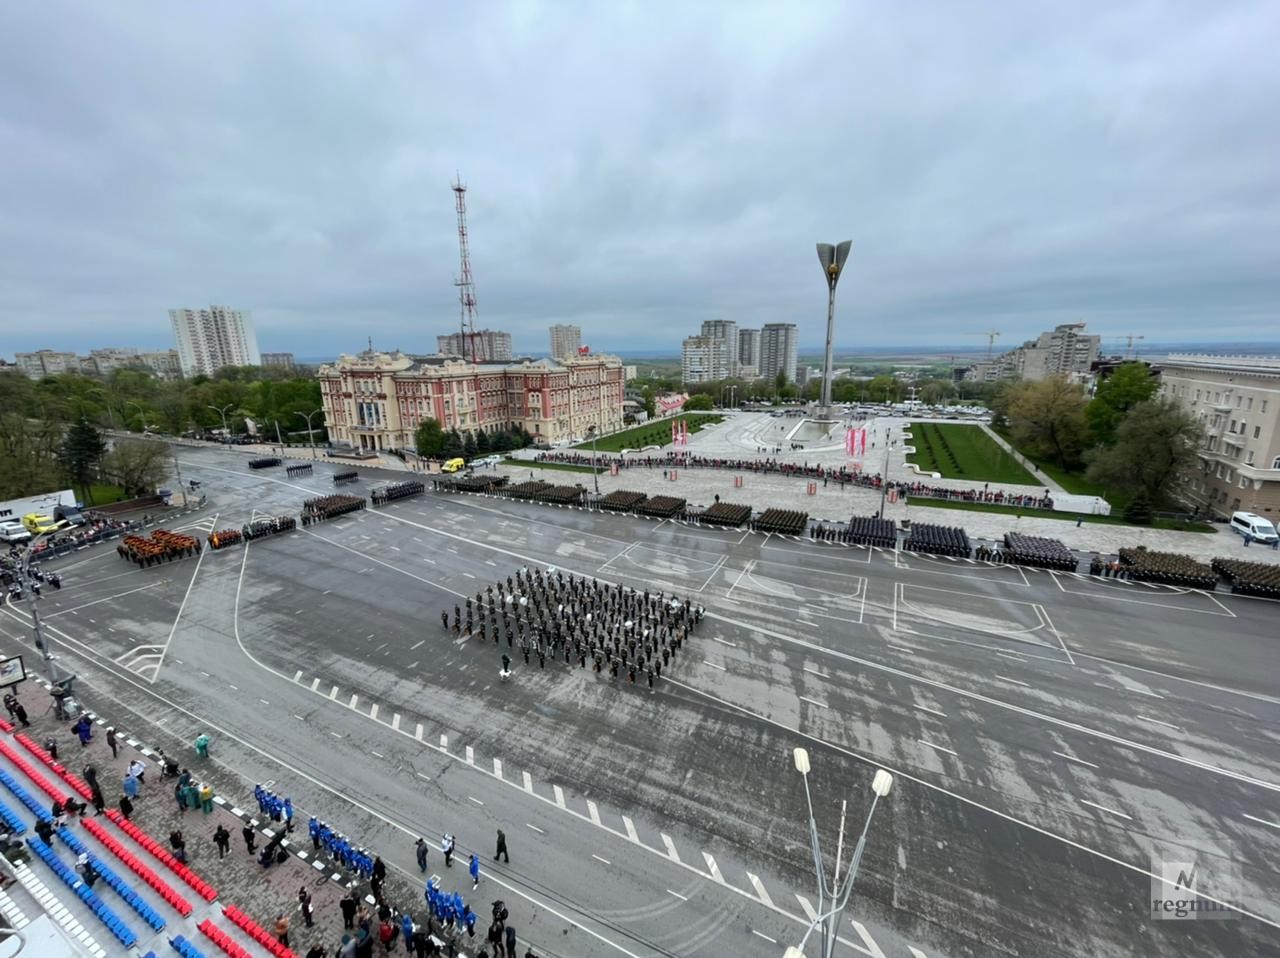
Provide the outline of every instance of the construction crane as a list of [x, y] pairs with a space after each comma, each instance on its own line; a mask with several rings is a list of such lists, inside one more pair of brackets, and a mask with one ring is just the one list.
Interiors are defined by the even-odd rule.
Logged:
[[1134, 355], [1134, 345], [1136, 341], [1140, 341], [1145, 339], [1144, 335], [1127, 334], [1123, 337], [1126, 341], [1126, 348], [1125, 359], [1131, 359]]
[[989, 361], [993, 358], [994, 342], [1000, 335], [999, 331], [990, 330], [978, 333], [970, 333], [965, 335], [975, 335], [987, 337], [988, 341], [987, 360]]

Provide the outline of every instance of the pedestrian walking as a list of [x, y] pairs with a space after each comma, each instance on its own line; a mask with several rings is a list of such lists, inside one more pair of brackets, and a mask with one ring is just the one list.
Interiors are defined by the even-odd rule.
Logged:
[[119, 801], [119, 806], [121, 813], [126, 820], [130, 819], [133, 812], [133, 804], [128, 794], [123, 794]]
[[380, 856], [375, 856], [372, 867], [371, 878], [371, 890], [376, 900], [382, 901], [382, 891], [386, 878], [386, 867]]
[[301, 911], [305, 926], [309, 928], [313, 926], [313, 918], [311, 900], [311, 896], [303, 885], [298, 892], [299, 907]]
[[179, 808], [180, 814], [185, 814], [187, 806], [184, 786], [176, 784], [174, 788], [174, 798]]
[[96, 815], [103, 814], [106, 802], [105, 798], [96, 779], [91, 786], [91, 800], [96, 810]]
[[289, 920], [284, 913], [279, 913], [275, 925], [275, 933], [277, 942], [285, 947], [289, 947], [288, 931], [289, 929]]
[[140, 761], [135, 759], [129, 763], [127, 770], [128, 775], [136, 779], [139, 785], [145, 784], [145, 778], [146, 766]]
[[122, 789], [127, 797], [131, 799], [138, 797], [138, 779], [131, 775], [126, 775], [122, 780]]
[[441, 847], [445, 862], [446, 867], [452, 867], [452, 861], [454, 850], [455, 841], [452, 835], [445, 833], [442, 837]]
[[495, 861], [499, 860], [500, 855], [505, 863], [509, 863], [509, 858], [505, 834], [503, 830], [498, 828], [496, 838], [496, 849], [494, 857]]
[[478, 856], [472, 853], [469, 861], [469, 873], [473, 881], [473, 890], [477, 889], [480, 878], [480, 866]]
[[5, 707], [8, 712], [10, 719], [14, 719], [16, 717], [15, 712], [15, 707], [17, 703], [17, 697], [11, 692], [4, 695], [3, 702]]
[[207, 783], [202, 783], [199, 789], [199, 799], [202, 810], [204, 814], [211, 814], [213, 810], [213, 801], [214, 793], [212, 787]]
[[15, 701], [14, 710], [14, 714], [17, 718], [23, 727], [30, 727], [30, 722], [25, 709], [21, 702]]
[[252, 856], [255, 852], [255, 847], [256, 833], [251, 824], [245, 824], [242, 829], [242, 836], [246, 846], [247, 852]]
[[92, 724], [88, 716], [82, 714], [75, 727], [75, 730], [83, 748], [88, 746], [92, 738]]
[[418, 837], [415, 847], [416, 860], [421, 873], [425, 873], [428, 861], [428, 846], [423, 837]]
[[105, 739], [106, 743], [110, 748], [113, 754], [113, 758], [118, 757], [118, 744], [116, 731], [113, 726], [109, 726], [105, 732]]
[[305, 958], [327, 958], [328, 952], [321, 944], [316, 943], [306, 953]]
[[210, 738], [206, 733], [202, 733], [195, 739], [194, 746], [198, 757], [205, 758], [209, 757]]
[[516, 958], [517, 946], [516, 936], [514, 929], [511, 925], [507, 925], [505, 931], [506, 947], [506, 951], [508, 958]]
[[213, 835], [213, 839], [219, 851], [219, 858], [220, 860], [229, 852], [230, 838], [230, 834], [221, 823], [219, 824]]

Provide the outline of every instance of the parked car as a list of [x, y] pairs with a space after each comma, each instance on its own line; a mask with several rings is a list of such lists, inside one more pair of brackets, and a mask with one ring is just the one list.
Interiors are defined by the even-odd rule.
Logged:
[[469, 464], [469, 468], [484, 468], [489, 466], [498, 464], [502, 462], [502, 457], [498, 455], [488, 455], [474, 460]]
[[455, 473], [465, 468], [465, 460], [462, 458], [453, 458], [446, 461], [441, 468], [443, 473]]
[[1229, 525], [1231, 529], [1243, 537], [1262, 543], [1271, 543], [1277, 539], [1277, 531], [1270, 521], [1259, 515], [1250, 512], [1238, 511], [1232, 514]]
[[31, 540], [31, 535], [20, 521], [13, 520], [0, 521], [0, 541], [12, 544]]

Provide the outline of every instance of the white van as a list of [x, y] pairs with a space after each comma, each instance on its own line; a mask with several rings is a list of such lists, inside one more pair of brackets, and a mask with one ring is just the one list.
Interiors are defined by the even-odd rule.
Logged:
[[1278, 537], [1276, 529], [1270, 521], [1256, 514], [1247, 512], [1234, 512], [1229, 523], [1231, 528], [1243, 537], [1248, 535], [1253, 541], [1268, 543], [1276, 541]]

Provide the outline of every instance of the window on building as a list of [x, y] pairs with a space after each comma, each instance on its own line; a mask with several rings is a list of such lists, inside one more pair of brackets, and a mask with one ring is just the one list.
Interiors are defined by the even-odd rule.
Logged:
[[1273, 462], [1271, 468], [1274, 469], [1280, 469], [1280, 457], [1276, 457]]
[[1250, 465], [1254, 465], [1255, 456], [1255, 452], [1252, 450], [1248, 450], [1246, 458], [1246, 464]]
[[1263, 399], [1260, 404], [1260, 411], [1263, 413], [1267, 413], [1268, 401], [1269, 400]]
[[1255, 426], [1253, 434], [1253, 438], [1256, 439], [1260, 438], [1260, 426]]
[[1235, 404], [1237, 408], [1241, 408], [1243, 397], [1237, 395]]
[[1202, 391], [1198, 389], [1196, 391], [1196, 401], [1199, 402], [1201, 398], [1201, 395]]
[[1248, 397], [1246, 407], [1247, 410], [1251, 410], [1253, 406], [1253, 397]]
[[1230, 420], [1229, 432], [1233, 434], [1237, 432], [1237, 421], [1234, 419]]

